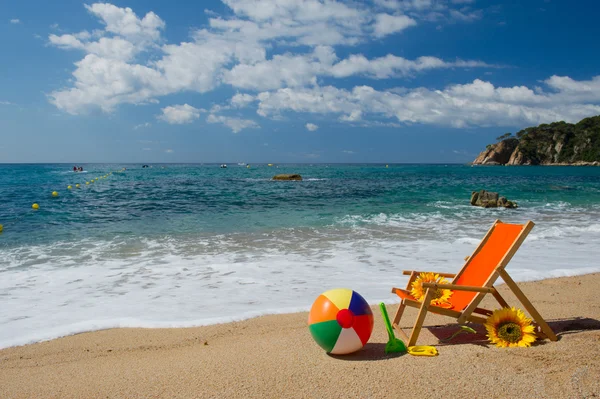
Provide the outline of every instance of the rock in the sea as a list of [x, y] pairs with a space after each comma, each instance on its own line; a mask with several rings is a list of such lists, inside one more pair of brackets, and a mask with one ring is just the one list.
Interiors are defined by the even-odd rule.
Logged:
[[485, 190], [478, 191], [472, 192], [470, 201], [471, 205], [476, 206], [487, 208], [498, 207], [513, 208], [517, 208], [517, 203], [512, 201], [507, 200], [504, 196], [500, 197], [498, 193], [494, 192], [489, 192]]
[[289, 180], [301, 181], [302, 179], [301, 175], [297, 174], [281, 174], [273, 176], [272, 180], [278, 180], [291, 181]]

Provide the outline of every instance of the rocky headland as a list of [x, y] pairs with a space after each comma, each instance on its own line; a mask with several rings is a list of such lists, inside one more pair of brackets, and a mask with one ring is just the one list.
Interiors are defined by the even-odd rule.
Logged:
[[527, 128], [518, 132], [513, 136], [510, 132], [498, 138], [498, 142], [487, 146], [471, 164], [478, 165], [549, 165], [600, 166], [600, 116], [586, 118], [575, 124], [566, 123], [562, 121]]

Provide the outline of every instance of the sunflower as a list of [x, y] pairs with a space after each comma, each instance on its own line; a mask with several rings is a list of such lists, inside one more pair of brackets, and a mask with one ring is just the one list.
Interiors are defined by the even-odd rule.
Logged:
[[[422, 302], [425, 296], [426, 292], [423, 288], [422, 284], [425, 282], [448, 284], [448, 281], [444, 278], [432, 272], [427, 272], [425, 273], [420, 273], [411, 286], [411, 293], [416, 300]], [[431, 302], [432, 305], [447, 305], [449, 299], [452, 294], [452, 291], [448, 289], [443, 289], [437, 288], [434, 293]]]
[[485, 325], [490, 342], [494, 344], [498, 347], [529, 347], [536, 339], [534, 326], [531, 324], [532, 320], [526, 317], [524, 313], [519, 309], [513, 308], [504, 308], [496, 310], [487, 318]]

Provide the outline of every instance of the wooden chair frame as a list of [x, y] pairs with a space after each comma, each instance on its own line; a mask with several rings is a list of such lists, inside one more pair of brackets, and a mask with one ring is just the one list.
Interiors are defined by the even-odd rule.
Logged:
[[[394, 317], [392, 324], [407, 344], [407, 346], [415, 345], [424, 322], [427, 312], [430, 312], [455, 318], [461, 324], [468, 322], [484, 324], [487, 317], [494, 312], [490, 310], [477, 307], [486, 294], [492, 294], [501, 307], [510, 307], [493, 285], [500, 276], [534, 320], [536, 324], [536, 332], [539, 338], [546, 338], [556, 342], [557, 337], [546, 322], [514, 281], [504, 269], [534, 226], [533, 222], [529, 221], [524, 225], [519, 235], [486, 281], [482, 286], [468, 286], [455, 284], [466, 269], [472, 259], [484, 246], [498, 223], [503, 223], [497, 219], [470, 257], [465, 258], [466, 262], [458, 274], [436, 273], [442, 277], [453, 278], [452, 284], [423, 283], [423, 287], [426, 291], [423, 302], [407, 298], [403, 298]], [[429, 304], [436, 289], [448, 289], [462, 291], [479, 292], [461, 312]], [[398, 326], [406, 306], [418, 308], [419, 312], [413, 327], [410, 337]], [[406, 290], [410, 290], [412, 284], [422, 271], [403, 271], [403, 275], [410, 275]], [[392, 288], [392, 293], [396, 293], [399, 288]]]

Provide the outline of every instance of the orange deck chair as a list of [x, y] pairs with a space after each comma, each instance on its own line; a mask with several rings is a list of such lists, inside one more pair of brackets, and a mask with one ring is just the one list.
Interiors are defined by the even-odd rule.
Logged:
[[[434, 313], [453, 317], [461, 324], [468, 322], [485, 323], [486, 317], [492, 314], [490, 310], [479, 308], [479, 304], [486, 294], [492, 294], [502, 307], [508, 307], [507, 303], [493, 286], [499, 276], [520, 301], [536, 323], [536, 332], [539, 337], [556, 341], [557, 337], [549, 326], [505, 270], [507, 265], [535, 224], [529, 220], [525, 225], [505, 223], [497, 219], [470, 257], [466, 258], [466, 262], [458, 274], [438, 273], [441, 277], [453, 278], [452, 284], [423, 283], [423, 287], [426, 291], [423, 302], [417, 301], [410, 293], [411, 285], [421, 271], [404, 271], [403, 275], [411, 275], [406, 289], [393, 288], [392, 292], [398, 295], [402, 299], [392, 323], [394, 327], [409, 346], [415, 345], [424, 321], [428, 311]], [[420, 309], [410, 337], [398, 326], [406, 305]], [[437, 288], [444, 289], [451, 289], [453, 293], [449, 300], [448, 306], [441, 307], [429, 304], [434, 293]]]

